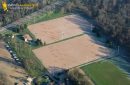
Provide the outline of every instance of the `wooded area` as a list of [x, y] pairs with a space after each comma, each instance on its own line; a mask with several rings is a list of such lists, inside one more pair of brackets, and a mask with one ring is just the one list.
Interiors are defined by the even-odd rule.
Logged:
[[67, 10], [71, 12], [74, 8], [78, 8], [79, 9], [88, 15], [95, 19], [100, 27], [100, 32], [104, 35], [106, 35], [109, 40], [110, 41], [116, 43], [113, 45], [120, 45], [124, 47], [128, 50], [130, 50], [130, 1], [128, 0], [70, 0], [70, 1], [66, 7]]
[[4, 11], [2, 8], [1, 3], [0, 6], [0, 25], [4, 26], [14, 21], [19, 20], [19, 18], [21, 18], [30, 14], [40, 9], [45, 7], [46, 5], [50, 5], [50, 4], [55, 2], [59, 0], [25, 0], [27, 1], [23, 0], [12, 0], [14, 1], [10, 0], [7, 0], [7, 4], [37, 4], [39, 5], [35, 7], [28, 9], [30, 8], [25, 7], [21, 8], [23, 7], [17, 8], [19, 7], [15, 8], [8, 7], [8, 11]]
[[[60, 8], [62, 13], [67, 12], [73, 13], [73, 10], [78, 9], [88, 16], [90, 16], [95, 19], [97, 23], [96, 22], [95, 28], [99, 30], [96, 31], [99, 31], [97, 35], [101, 35], [99, 34], [106, 36], [106, 42], [111, 42], [111, 44], [115, 44], [114, 45], [123, 47], [129, 51], [130, 51], [130, 0], [68, 0], [68, 4], [65, 6]], [[42, 65], [41, 67], [41, 61], [40, 64], [37, 58], [35, 58], [35, 56], [30, 49], [26, 43], [18, 43], [14, 44], [15, 39], [11, 44], [14, 47], [12, 47], [16, 52], [17, 48], [19, 50], [17, 54], [20, 54], [17, 56], [22, 56], [18, 58], [20, 58], [23, 57], [24, 68], [30, 73], [33, 75], [39, 75], [43, 74], [39, 72], [46, 70]], [[59, 0], [30, 0], [39, 3], [39, 5], [37, 8], [33, 9], [26, 9], [14, 10], [8, 9], [11, 11], [4, 12], [1, 8], [0, 11], [0, 23], [1, 21], [3, 26], [8, 24], [19, 19], [20, 18], [30, 14], [39, 9], [44, 8], [44, 6], [48, 5]], [[79, 73], [78, 75], [78, 70], [77, 71], [73, 70], [73, 72], [69, 71], [68, 75], [70, 78], [72, 82], [74, 82], [75, 85], [89, 85], [89, 83], [90, 82], [86, 81], [86, 77], [81, 77], [85, 75]], [[9, 2], [12, 3], [26, 3], [31, 1], [29, 0], [15, 0], [15, 2]], [[2, 79], [4, 79], [3, 76], [3, 74], [0, 74]], [[35, 63], [36, 64], [31, 64], [31, 63]], [[24, 57], [26, 56], [28, 56], [29, 57]], [[80, 84], [77, 83], [81, 82], [80, 83]], [[1, 80], [0, 83], [2, 82]], [[77, 75], [75, 75], [76, 73]], [[79, 78], [80, 76], [80, 80]], [[31, 68], [32, 67], [34, 68]]]
[[[126, 47], [126, 48], [130, 48], [130, 14], [130, 1], [128, 0], [69, 0], [68, 4], [63, 8], [62, 7], [61, 11], [73, 12], [71, 11], [75, 8], [79, 8], [82, 11], [88, 15], [93, 17], [97, 21], [101, 28], [102, 34], [103, 34], [107, 35], [108, 39], [113, 42], [114, 42], [118, 45], [122, 45]], [[0, 22], [3, 22], [3, 25], [5, 25], [19, 19], [21, 17], [23, 17], [45, 6], [45, 5], [49, 5], [49, 4], [59, 0], [43, 0], [32, 0], [35, 2], [40, 3], [38, 8], [32, 9], [27, 9], [13, 10], [9, 11], [6, 13], [3, 12], [1, 8], [0, 10], [1, 14], [0, 15]], [[16, 0], [14, 1], [16, 2], [9, 2], [12, 3], [24, 3], [26, 2], [22, 0], [19, 2]], [[27, 0], [26, 3], [30, 1], [28, 0]]]

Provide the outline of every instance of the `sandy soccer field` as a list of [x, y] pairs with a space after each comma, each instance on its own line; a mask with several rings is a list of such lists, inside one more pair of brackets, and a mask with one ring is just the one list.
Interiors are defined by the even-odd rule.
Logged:
[[62, 68], [66, 69], [70, 68], [86, 63], [97, 59], [107, 55], [109, 52], [106, 48], [100, 45], [94, 43], [89, 35], [81, 35], [83, 36], [76, 37], [72, 39], [68, 40], [58, 43], [47, 46], [40, 48], [34, 50], [34, 52], [36, 55], [48, 69], [54, 67]]
[[81, 29], [81, 27], [84, 28], [88, 27], [85, 25], [89, 24], [88, 22], [81, 17], [77, 15], [70, 15], [68, 16], [67, 16], [51, 20], [35, 24], [31, 25], [28, 27], [29, 29], [36, 37], [37, 38], [42, 39], [40, 40], [47, 42], [45, 43], [50, 43], [61, 40], [67, 38], [78, 35], [82, 34], [84, 32]]

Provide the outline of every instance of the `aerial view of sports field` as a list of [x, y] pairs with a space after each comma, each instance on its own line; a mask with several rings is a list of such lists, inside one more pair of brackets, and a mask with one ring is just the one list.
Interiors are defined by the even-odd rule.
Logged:
[[0, 85], [130, 85], [130, 52], [130, 29], [129, 9], [129, 0], [94, 0], [36, 0], [0, 0]]
[[[109, 53], [108, 49], [100, 45], [96, 44], [92, 41], [91, 36], [90, 36], [86, 34], [82, 34], [85, 32], [81, 29], [91, 30], [88, 22], [81, 17], [77, 15], [71, 15], [63, 17], [56, 19], [47, 21], [35, 24], [29, 26], [30, 31], [37, 37], [41, 39], [41, 37], [43, 42], [51, 43], [59, 40], [63, 40], [61, 42], [48, 45], [49, 46], [44, 46], [40, 48], [33, 50], [35, 54], [43, 63], [47, 68], [51, 67], [55, 67], [68, 69], [85, 63], [98, 59], [102, 57], [106, 57]], [[102, 52], [101, 50], [105, 50], [107, 52]], [[68, 38], [65, 41], [64, 39]], [[62, 36], [62, 32], [64, 33]], [[76, 37], [73, 37], [74, 36]]]
[[[111, 76], [109, 80], [109, 76], [114, 74], [114, 76], [116, 72], [118, 76], [122, 77], [120, 79], [121, 82], [126, 81], [126, 85], [130, 84], [129, 83], [129, 80], [127, 80], [126, 76], [127, 75], [121, 75], [124, 73], [121, 71], [115, 66], [109, 62], [103, 61], [101, 63], [100, 59], [105, 58], [107, 59], [108, 58], [112, 56], [112, 51], [114, 51], [114, 50], [107, 48], [107, 47], [97, 43], [93, 40], [93, 35], [91, 31], [91, 24], [86, 20], [80, 16], [78, 15], [72, 14], [74, 15], [70, 15], [55, 19], [30, 25], [31, 26], [28, 26], [29, 29], [35, 36], [36, 37], [42, 40], [42, 42], [46, 42], [48, 44], [47, 45], [33, 50], [33, 51], [38, 58], [48, 70], [50, 72], [55, 69], [53, 68], [59, 69], [70, 69], [72, 68], [79, 67], [84, 70], [84, 71], [96, 84], [101, 85], [115, 85], [113, 84], [121, 85], [121, 83], [117, 81], [119, 80], [112, 81], [111, 78]], [[94, 79], [98, 77], [96, 77], [96, 73], [99, 74], [97, 70], [94, 69], [103, 69], [102, 65], [101, 68], [98, 68], [98, 62], [105, 66], [104, 69], [107, 69], [106, 76], [107, 74], [108, 78], [104, 77], [101, 77], [101, 81], [97, 79]], [[96, 66], [93, 69], [93, 64], [91, 65], [90, 63], [95, 63], [93, 62], [97, 62]], [[108, 64], [108, 68], [110, 67], [111, 70], [109, 74], [108, 70], [109, 71], [107, 68], [107, 64]], [[95, 74], [91, 73], [94, 71], [88, 71], [92, 69], [95, 70]], [[108, 81], [103, 83], [102, 79], [106, 81]], [[122, 80], [124, 78], [126, 78], [126, 79]], [[103, 71], [98, 71], [101, 72]], [[100, 84], [97, 83], [99, 82]]]
[[[70, 37], [78, 35], [83, 34], [83, 32], [80, 28], [81, 25], [85, 28], [87, 24], [86, 23], [90, 24], [88, 22], [83, 19], [82, 18], [82, 17], [74, 15], [70, 15], [68, 16], [67, 16], [59, 18], [52, 20], [47, 21], [34, 24], [33, 24], [27, 27], [29, 28], [29, 29], [36, 37], [37, 38], [41, 39], [43, 42], [50, 43], [54, 42], [68, 38], [70, 38]], [[80, 25], [79, 25], [75, 23], [77, 23], [80, 22], [79, 24], [80, 24]]]

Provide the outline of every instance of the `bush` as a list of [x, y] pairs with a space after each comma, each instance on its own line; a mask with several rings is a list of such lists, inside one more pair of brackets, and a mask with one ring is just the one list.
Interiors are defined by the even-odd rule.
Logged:
[[94, 85], [92, 82], [85, 74], [82, 70], [78, 68], [76, 68], [69, 70], [68, 75], [68, 76], [70, 80], [73, 85]]
[[0, 85], [9, 85], [9, 79], [8, 81], [6, 77], [7, 75], [2, 72], [0, 72]]
[[1, 33], [0, 35], [0, 40], [4, 39], [3, 38], [3, 35]]
[[41, 40], [39, 38], [38, 40], [37, 38], [36, 43], [38, 46], [42, 46], [43, 44]]
[[99, 28], [94, 27], [92, 30], [92, 32], [96, 34], [97, 37], [101, 37], [100, 30]]
[[105, 40], [107, 41], [105, 42], [108, 47], [113, 48], [113, 42], [112, 41], [108, 39], [109, 40]]
[[50, 82], [49, 78], [43, 77], [38, 77], [35, 79], [35, 83], [38, 85], [46, 85]]

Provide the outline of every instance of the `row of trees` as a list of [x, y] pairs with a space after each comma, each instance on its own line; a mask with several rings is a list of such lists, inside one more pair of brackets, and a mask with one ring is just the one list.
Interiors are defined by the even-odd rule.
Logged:
[[24, 25], [16, 25], [18, 26], [7, 28], [10, 30], [16, 33], [24, 33], [27, 29], [27, 24], [22, 24]]
[[32, 53], [32, 49], [27, 43], [20, 41], [19, 41], [15, 38], [12, 39], [8, 36], [6, 36], [5, 42], [7, 42], [12, 49], [16, 54], [18, 58], [19, 58], [22, 63], [22, 64], [25, 69], [31, 76], [36, 76], [34, 77], [41, 76], [46, 70], [39, 59], [37, 59], [37, 58], [33, 52]]
[[[1, 34], [0, 35], [0, 40], [4, 40], [12, 49], [14, 53], [15, 52], [19, 60], [19, 62], [23, 63], [21, 65], [27, 72], [30, 76], [38, 78], [44, 74], [45, 71], [46, 73], [46, 69], [41, 62], [35, 55], [32, 50], [32, 48], [28, 45], [29, 44], [23, 41], [19, 41], [16, 37], [12, 38], [13, 34], [12, 31], [11, 33]], [[17, 32], [17, 35], [18, 34], [19, 34], [25, 30], [27, 29], [27, 25], [25, 24], [17, 27], [20, 27], [18, 28], [12, 28], [15, 29], [14, 33], [15, 32]], [[1, 77], [0, 75], [0, 85], [9, 85], [7, 84], [3, 84], [6, 83], [8, 82], [4, 79], [4, 77]], [[41, 40], [40, 39], [36, 39], [35, 43], [39, 46], [42, 46], [43, 44]], [[41, 78], [41, 80], [36, 82], [37, 83], [42, 82], [40, 83], [46, 82], [46, 78]], [[18, 30], [23, 29], [23, 31], [18, 32], [16, 30], [17, 29]], [[4, 82], [3, 79], [5, 80]], [[42, 84], [37, 84], [40, 85]]]
[[57, 0], [25, 0], [27, 1], [23, 0], [14, 0], [7, 3], [10, 4], [22, 4], [31, 3], [38, 4], [38, 7], [35, 7], [31, 9], [26, 8], [16, 9], [11, 9], [11, 7], [8, 7], [8, 11], [5, 12], [2, 8], [1, 6], [1, 2], [0, 5], [0, 21], [2, 24], [2, 26], [6, 25], [21, 18], [22, 17], [23, 17], [32, 13], [37, 10], [42, 8], [46, 5], [48, 5], [55, 2], [55, 1], [59, 1]]

